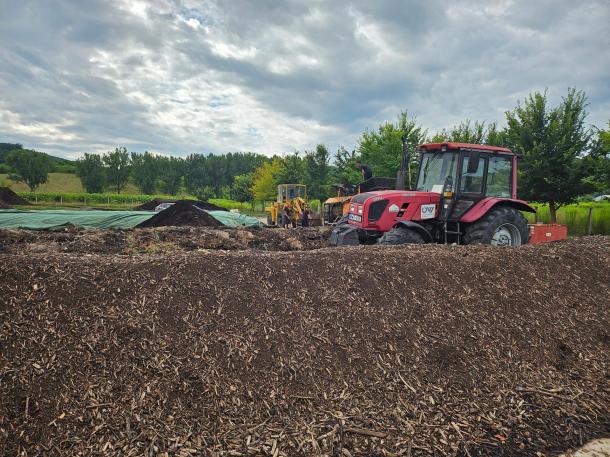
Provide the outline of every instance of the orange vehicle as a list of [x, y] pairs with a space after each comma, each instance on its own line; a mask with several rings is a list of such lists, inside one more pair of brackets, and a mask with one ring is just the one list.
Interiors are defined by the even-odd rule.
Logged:
[[396, 181], [394, 178], [374, 177], [355, 185], [336, 185], [337, 191], [337, 196], [329, 198], [323, 202], [321, 214], [323, 225], [337, 223], [343, 216], [347, 217], [350, 202], [353, 196], [362, 192], [367, 192], [377, 190], [386, 190], [395, 188]]

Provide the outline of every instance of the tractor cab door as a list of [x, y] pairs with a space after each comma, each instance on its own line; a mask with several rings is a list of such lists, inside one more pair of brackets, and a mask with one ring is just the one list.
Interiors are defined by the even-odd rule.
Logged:
[[282, 184], [280, 184], [279, 186], [278, 184], [277, 203], [282, 203], [286, 202], [287, 198], [287, 186]]
[[457, 220], [471, 207], [477, 202], [484, 198], [485, 194], [485, 190], [488, 161], [488, 155], [477, 151], [464, 151], [461, 156], [460, 165], [458, 171], [457, 182], [455, 188], [454, 200], [448, 220]]

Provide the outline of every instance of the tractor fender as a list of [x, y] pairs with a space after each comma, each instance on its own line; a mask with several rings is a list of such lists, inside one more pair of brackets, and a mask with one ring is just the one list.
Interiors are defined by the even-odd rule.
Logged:
[[469, 223], [475, 222], [489, 212], [494, 207], [499, 205], [511, 207], [521, 211], [536, 213], [536, 210], [526, 202], [522, 200], [503, 198], [489, 197], [479, 201], [475, 204], [460, 218], [460, 222]]
[[433, 238], [430, 232], [423, 226], [415, 222], [411, 221], [399, 221], [394, 227], [403, 227], [414, 231], [418, 233], [423, 237], [425, 242], [432, 242]]

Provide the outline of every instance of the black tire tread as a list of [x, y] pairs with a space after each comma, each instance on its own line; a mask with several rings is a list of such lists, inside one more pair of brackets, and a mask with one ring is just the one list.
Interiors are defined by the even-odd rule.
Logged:
[[521, 240], [522, 244], [527, 244], [529, 237], [529, 230], [528, 223], [524, 216], [516, 209], [509, 206], [504, 206], [500, 205], [493, 208], [485, 215], [482, 218], [466, 227], [463, 240], [465, 244], [490, 244], [493, 233], [498, 225], [498, 219], [502, 223], [511, 223], [517, 227], [521, 233]]
[[402, 227], [396, 227], [383, 234], [378, 240], [378, 244], [383, 245], [417, 244], [424, 244], [424, 239], [422, 235], [413, 230]]

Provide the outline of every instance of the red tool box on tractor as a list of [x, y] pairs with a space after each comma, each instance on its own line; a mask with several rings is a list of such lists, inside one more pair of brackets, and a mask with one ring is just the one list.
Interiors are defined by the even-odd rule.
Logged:
[[484, 145], [448, 142], [420, 145], [420, 160], [415, 190], [391, 190], [367, 192], [356, 195], [351, 199], [347, 220], [337, 225], [331, 235], [331, 241], [334, 245], [429, 243], [487, 244], [516, 246], [528, 243], [530, 234], [527, 221], [520, 211], [536, 212], [528, 203], [517, 198], [517, 155], [507, 148]]

